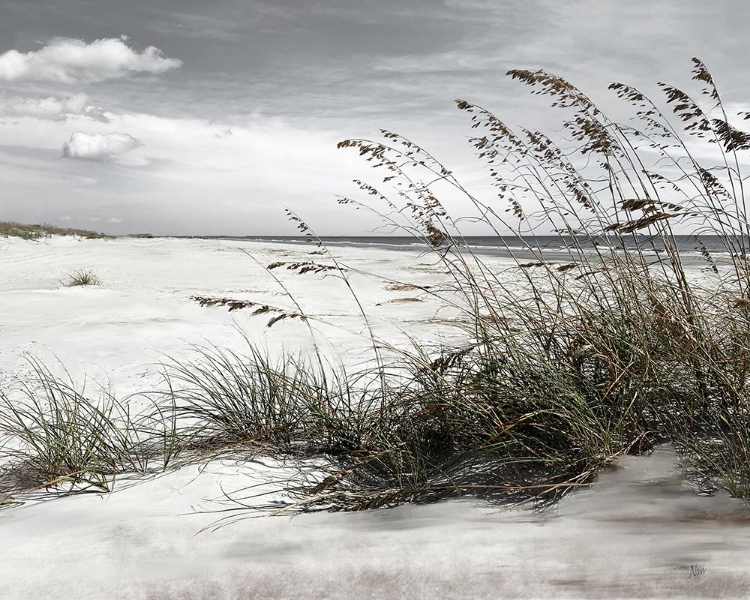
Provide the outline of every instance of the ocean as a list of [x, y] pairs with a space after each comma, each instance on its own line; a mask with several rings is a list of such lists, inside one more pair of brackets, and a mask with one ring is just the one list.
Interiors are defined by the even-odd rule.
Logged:
[[[513, 257], [523, 260], [533, 259], [539, 256], [549, 260], [563, 260], [570, 257], [569, 249], [574, 247], [575, 240], [572, 236], [544, 235], [520, 238], [513, 236], [468, 236], [458, 239], [459, 244], [478, 255]], [[675, 239], [679, 253], [686, 265], [709, 264], [700, 247], [705, 249], [714, 260], [720, 263], [726, 262], [732, 254], [721, 237], [713, 235], [702, 236], [688, 235], [676, 235]], [[390, 250], [431, 250], [424, 241], [408, 236], [321, 236], [319, 240], [329, 247], [342, 246], [380, 248]], [[315, 242], [306, 236], [206, 236], [211, 238], [244, 240], [261, 242], [306, 244]], [[631, 236], [626, 246], [626, 250], [635, 250], [637, 242], [646, 256], [653, 256], [655, 260], [665, 251], [660, 239], [641, 236], [636, 239]], [[577, 242], [583, 254], [593, 254], [597, 253], [595, 241], [579, 236]], [[606, 238], [600, 238], [600, 246], [607, 243]], [[613, 237], [610, 241], [622, 250]]]

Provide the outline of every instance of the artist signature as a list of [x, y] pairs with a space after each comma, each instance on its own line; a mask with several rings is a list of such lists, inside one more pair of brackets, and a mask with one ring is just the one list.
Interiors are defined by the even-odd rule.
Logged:
[[700, 577], [705, 574], [706, 568], [701, 566], [698, 564], [690, 564], [692, 565], [680, 567], [688, 571], [688, 578]]

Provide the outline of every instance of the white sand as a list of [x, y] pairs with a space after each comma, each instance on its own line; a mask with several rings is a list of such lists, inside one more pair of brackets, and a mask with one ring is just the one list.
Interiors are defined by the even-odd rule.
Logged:
[[[190, 343], [211, 343], [238, 350], [246, 344], [238, 331], [278, 352], [283, 347], [292, 352], [312, 348], [308, 327], [288, 319], [269, 328], [265, 326], [274, 313], [251, 317], [252, 310], [229, 311], [222, 307], [202, 308], [189, 297], [197, 295], [247, 300], [295, 311], [297, 307], [280, 286], [262, 267], [276, 261], [331, 263], [327, 257], [309, 254], [317, 250], [314, 245], [275, 244], [203, 240], [155, 239], [81, 240], [56, 236], [36, 243], [12, 238], [0, 240], [0, 371], [13, 375], [25, 370], [24, 352], [55, 354], [68, 369], [79, 374], [85, 371], [96, 380], [109, 377], [120, 394], [144, 389], [144, 380], [155, 383], [156, 365], [167, 355], [184, 356]], [[376, 276], [350, 273], [351, 282], [378, 336], [398, 344], [407, 339], [398, 332], [406, 327], [411, 334], [427, 333], [430, 340], [445, 335], [455, 338], [458, 332], [435, 321], [456, 317], [430, 300], [429, 294], [411, 291], [388, 291], [388, 279], [419, 284], [440, 281], [430, 257], [414, 252], [385, 252], [381, 250], [341, 248], [335, 249], [353, 269], [364, 267]], [[321, 334], [315, 338], [325, 352], [335, 349], [349, 365], [364, 357], [371, 344], [354, 298], [336, 273], [299, 275], [282, 268], [273, 270], [305, 312], [316, 317], [312, 324]], [[69, 288], [60, 285], [70, 273], [82, 269], [93, 271], [102, 281], [101, 286]], [[424, 302], [403, 301], [417, 297]]]
[[[620, 470], [603, 475], [594, 487], [568, 497], [550, 513], [509, 512], [467, 501], [354, 514], [326, 514], [244, 519], [220, 530], [197, 533], [223, 515], [197, 512], [228, 507], [213, 500], [222, 493], [283, 476], [285, 468], [260, 464], [211, 463], [201, 474], [196, 466], [134, 485], [123, 485], [112, 494], [69, 497], [0, 511], [0, 598], [313, 598], [686, 597], [749, 597], [750, 589], [750, 528], [743, 505], [724, 496], [696, 497], [678, 477], [673, 453], [663, 448], [651, 457], [623, 459]], [[29, 351], [50, 365], [53, 354], [79, 382], [85, 373], [100, 384], [108, 381], [119, 397], [159, 385], [158, 362], [166, 355], [189, 357], [189, 344], [206, 342], [240, 351], [245, 343], [237, 328], [275, 353], [281, 349], [307, 351], [312, 347], [306, 325], [289, 320], [267, 329], [269, 315], [250, 316], [250, 311], [200, 307], [190, 295], [225, 296], [294, 309], [294, 304], [260, 266], [237, 249], [244, 248], [263, 265], [276, 261], [327, 260], [310, 254], [312, 246], [197, 240], [85, 240], [54, 238], [37, 242], [0, 238], [0, 382], [6, 383], [29, 372], [23, 357]], [[365, 358], [369, 343], [358, 309], [343, 283], [332, 276], [275, 271], [307, 313], [317, 315], [318, 342], [329, 354], [336, 350], [349, 365]], [[462, 335], [449, 324], [455, 313], [443, 311], [422, 292], [389, 290], [379, 278], [355, 274], [350, 278], [377, 334], [398, 344], [409, 344], [401, 328], [422, 339], [458, 340]], [[335, 248], [343, 263], [396, 280], [436, 286], [444, 277], [415, 252]], [[101, 287], [62, 288], [58, 281], [76, 269], [90, 269], [103, 280]], [[391, 302], [417, 296], [424, 302]]]

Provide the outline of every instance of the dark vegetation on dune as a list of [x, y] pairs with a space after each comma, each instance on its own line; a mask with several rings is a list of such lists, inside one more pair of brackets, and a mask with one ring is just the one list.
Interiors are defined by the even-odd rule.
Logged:
[[[48, 224], [27, 224], [9, 221], [0, 222], [0, 237], [17, 237], [29, 240], [36, 240], [50, 237], [54, 235], [63, 236], [75, 236], [87, 239], [106, 239], [114, 237], [106, 234], [90, 230], [75, 228], [67, 228], [59, 227]], [[127, 237], [142, 238], [153, 238], [154, 236], [149, 233], [137, 233], [135, 234], [128, 234]]]
[[[273, 362], [257, 347], [244, 356], [214, 348], [199, 349], [195, 359], [166, 366], [169, 392], [153, 399], [155, 410], [134, 418], [115, 399], [89, 400], [36, 365], [42, 388], [29, 384], [23, 408], [5, 402], [0, 411], [0, 428], [13, 443], [6, 469], [7, 487], [67, 485], [107, 487], [117, 473], [158, 471], [221, 452], [266, 452], [299, 460], [299, 476], [288, 484], [291, 510], [356, 510], [470, 494], [507, 501], [550, 500], [591, 481], [602, 468], [622, 453], [640, 453], [663, 441], [678, 447], [702, 487], [723, 487], [739, 498], [750, 497], [750, 424], [748, 382], [750, 375], [750, 273], [748, 269], [748, 225], [741, 162], [750, 145], [750, 135], [732, 125], [706, 65], [694, 58], [693, 78], [701, 93], [699, 101], [664, 83], [664, 109], [634, 88], [618, 83], [609, 87], [633, 113], [627, 124], [614, 123], [571, 83], [543, 71], [514, 70], [507, 73], [562, 111], [564, 133], [557, 142], [538, 130], [511, 127], [485, 108], [461, 99], [456, 104], [470, 120], [474, 148], [497, 192], [492, 198], [474, 196], [431, 153], [397, 134], [383, 131], [383, 140], [345, 140], [340, 147], [353, 149], [380, 171], [382, 186], [359, 181], [364, 200], [340, 198], [340, 203], [376, 211], [391, 230], [405, 231], [428, 244], [454, 285], [443, 299], [461, 310], [468, 343], [460, 348], [396, 350], [372, 335], [374, 365], [355, 373], [328, 364], [322, 356], [289, 356]], [[461, 242], [461, 222], [480, 222], [500, 236], [512, 231], [534, 260], [519, 259], [509, 272], [493, 272]], [[706, 274], [694, 278], [685, 267], [673, 235], [691, 231], [704, 258]], [[533, 244], [533, 236], [558, 232], [566, 259], [551, 261]], [[470, 211], [454, 219], [441, 199], [461, 196]], [[321, 245], [326, 269], [347, 281], [347, 270]], [[699, 238], [718, 235], [725, 251], [712, 256]], [[231, 300], [195, 298], [203, 304], [231, 305]], [[289, 214], [303, 232], [317, 239], [299, 217]], [[298, 306], [295, 314], [305, 324], [315, 320]], [[252, 490], [238, 500], [239, 515]]]
[[0, 222], [0, 237], [19, 237], [25, 239], [38, 239], [50, 237], [53, 235], [70, 236], [77, 236], [89, 239], [97, 239], [109, 237], [107, 235], [93, 231], [73, 228], [63, 228], [54, 226], [47, 224], [24, 224], [13, 222]]

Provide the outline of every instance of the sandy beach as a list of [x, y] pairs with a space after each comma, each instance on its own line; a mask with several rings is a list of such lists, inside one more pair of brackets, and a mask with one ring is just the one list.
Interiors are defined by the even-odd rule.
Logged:
[[745, 47], [750, 10], [748, 2], [580, 2], [456, 0], [372, 2], [5, 0], [0, 10], [0, 600], [117, 600], [629, 598], [750, 598], [750, 94]]
[[[110, 384], [123, 396], [159, 383], [159, 364], [169, 356], [184, 356], [192, 344], [213, 345], [238, 351], [247, 346], [246, 339], [266, 346], [270, 352], [304, 352], [314, 345], [308, 326], [289, 320], [266, 327], [274, 312], [253, 316], [253, 309], [230, 311], [225, 306], [201, 307], [192, 297], [229, 298], [292, 311], [296, 310], [295, 302], [314, 318], [315, 341], [325, 351], [351, 365], [365, 359], [371, 344], [354, 297], [335, 272], [299, 275], [282, 267], [273, 271], [282, 284], [263, 268], [275, 262], [294, 263], [313, 260], [331, 264], [326, 256], [310, 255], [317, 250], [314, 245], [274, 244], [215, 240], [157, 239], [82, 240], [60, 236], [35, 242], [10, 238], [0, 241], [3, 274], [1, 316], [3, 340], [0, 367], [5, 377], [25, 373], [25, 351], [43, 357], [59, 374], [63, 365], [75, 378], [87, 374], [96, 382]], [[455, 317], [420, 290], [393, 290], [393, 282], [408, 281], [414, 285], [436, 285], [442, 277], [432, 258], [417, 251], [389, 253], [378, 250], [348, 248], [342, 258], [350, 270], [364, 269], [369, 276], [347, 271], [347, 275], [378, 336], [395, 344], [409, 344], [401, 331], [419, 335], [420, 331], [436, 342], [461, 335], [449, 322]], [[92, 270], [101, 280], [101, 286], [64, 287], [66, 276], [78, 269]]]
[[[155, 478], [117, 482], [113, 492], [32, 501], [0, 512], [0, 578], [3, 598], [191, 598], [640, 597], [746, 597], [750, 592], [750, 519], [744, 505], [723, 493], [699, 497], [684, 480], [674, 450], [661, 446], [650, 456], [624, 458], [591, 487], [572, 494], [547, 511], [511, 510], [469, 499], [356, 513], [324, 513], [269, 517], [256, 511], [216, 531], [211, 527], [231, 505], [223, 495], [256, 484], [272, 492], [291, 467], [261, 456], [251, 461], [224, 460], [190, 466]], [[275, 262], [332, 261], [312, 245], [169, 238], [85, 240], [57, 236], [36, 241], [0, 239], [0, 377], [7, 388], [29, 375], [28, 355], [38, 358], [56, 374], [68, 372], [75, 382], [108, 388], [120, 398], [160, 387], [160, 363], [190, 356], [192, 343], [243, 351], [250, 339], [273, 352], [311, 352], [313, 345], [308, 324], [289, 318], [267, 327], [272, 314], [200, 305], [193, 297], [230, 298], [310, 314], [314, 340], [327, 356], [353, 366], [367, 360], [370, 343], [357, 302], [336, 272], [298, 274], [283, 267], [272, 270], [278, 281], [263, 268]], [[430, 257], [415, 252], [340, 246], [333, 251], [378, 336], [408, 348], [410, 335], [424, 342], [452, 344], [467, 338], [455, 325], [456, 311], [444, 308], [427, 290], [438, 289], [446, 278]], [[76, 269], [92, 270], [102, 282], [98, 286], [65, 287], [61, 282]], [[407, 281], [423, 290], [397, 284]]]

